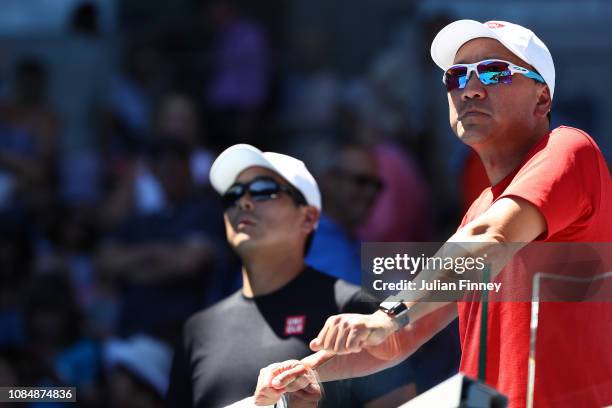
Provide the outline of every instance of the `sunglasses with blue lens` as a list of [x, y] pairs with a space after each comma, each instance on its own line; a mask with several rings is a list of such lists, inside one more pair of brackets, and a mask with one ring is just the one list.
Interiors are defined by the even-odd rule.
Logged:
[[464, 89], [473, 71], [484, 86], [502, 83], [505, 84], [511, 84], [513, 75], [518, 73], [542, 83], [546, 83], [541, 75], [536, 72], [530, 70], [516, 65], [508, 61], [493, 59], [490, 59], [470, 64], [457, 64], [450, 67], [444, 74], [442, 80], [445, 85], [448, 92], [457, 89]]
[[222, 195], [222, 204], [225, 211], [236, 205], [240, 198], [248, 192], [252, 200], [258, 202], [271, 200], [277, 198], [279, 194], [284, 193], [288, 194], [294, 201], [298, 205], [307, 205], [306, 201], [301, 193], [289, 186], [280, 184], [271, 177], [258, 177], [247, 183], [235, 183]]

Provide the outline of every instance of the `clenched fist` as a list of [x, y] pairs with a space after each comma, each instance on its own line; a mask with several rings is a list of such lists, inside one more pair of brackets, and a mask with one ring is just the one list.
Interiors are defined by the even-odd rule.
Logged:
[[[272, 364], [260, 370], [260, 372], [254, 397], [255, 404], [259, 406], [271, 405], [276, 403], [280, 399], [283, 394], [287, 393], [287, 397], [292, 408], [316, 408], [318, 402], [322, 396], [322, 390], [315, 373], [312, 369], [298, 360], [288, 360], [284, 362]], [[292, 379], [290, 383], [282, 379], [288, 379]]]
[[397, 326], [393, 319], [380, 310], [370, 315], [354, 314], [344, 314], [332, 316], [328, 318], [323, 328], [315, 339], [310, 342], [310, 348], [314, 351], [324, 350], [340, 354], [358, 353], [365, 347], [378, 345], [397, 330]]

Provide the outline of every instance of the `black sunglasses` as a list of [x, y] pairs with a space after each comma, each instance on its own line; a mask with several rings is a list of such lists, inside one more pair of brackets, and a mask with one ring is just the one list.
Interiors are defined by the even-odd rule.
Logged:
[[226, 192], [222, 197], [222, 204], [225, 211], [234, 206], [243, 195], [248, 191], [252, 200], [259, 202], [274, 199], [281, 193], [285, 193], [289, 195], [297, 205], [307, 205], [306, 200], [300, 192], [288, 186], [279, 184], [277, 181], [269, 177], [259, 177], [247, 183], [234, 183]]

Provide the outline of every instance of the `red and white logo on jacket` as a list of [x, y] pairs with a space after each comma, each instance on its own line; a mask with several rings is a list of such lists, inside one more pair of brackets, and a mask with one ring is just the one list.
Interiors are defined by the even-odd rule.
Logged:
[[285, 328], [284, 332], [285, 336], [295, 335], [304, 333], [306, 316], [304, 314], [299, 316], [290, 316], [286, 317], [285, 324]]

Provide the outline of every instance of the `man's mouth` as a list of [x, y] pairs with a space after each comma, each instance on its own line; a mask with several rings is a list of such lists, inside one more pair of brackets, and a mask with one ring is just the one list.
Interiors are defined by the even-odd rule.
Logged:
[[489, 116], [489, 114], [483, 111], [475, 109], [468, 109], [459, 115], [458, 120], [462, 120], [469, 117], [484, 116]]
[[240, 225], [249, 226], [254, 226], [255, 224], [255, 223], [252, 219], [246, 218], [239, 218], [237, 224], [237, 226], [242, 226]]

